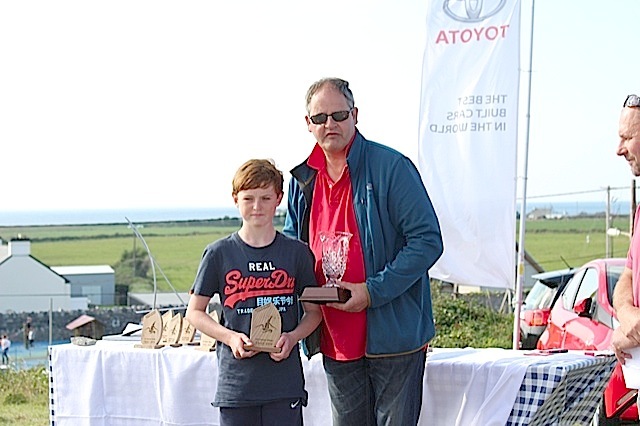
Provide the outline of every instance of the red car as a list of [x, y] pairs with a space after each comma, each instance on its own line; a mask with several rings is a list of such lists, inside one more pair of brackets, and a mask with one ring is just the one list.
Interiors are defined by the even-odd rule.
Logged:
[[535, 349], [539, 338], [542, 333], [546, 328], [550, 311], [567, 282], [572, 278], [575, 269], [570, 268], [556, 271], [539, 273], [531, 276], [536, 281], [527, 295], [521, 308], [520, 325], [520, 349]]
[[[562, 348], [574, 350], [609, 350], [612, 333], [618, 323], [611, 303], [614, 288], [624, 268], [626, 259], [622, 258], [611, 258], [590, 261], [577, 270], [565, 287], [550, 312], [547, 327], [538, 341], [537, 348], [542, 349]], [[637, 389], [626, 389], [620, 366], [617, 363], [604, 395], [603, 402], [599, 411], [599, 425], [616, 425], [631, 422], [638, 424], [638, 408], [636, 402]]]

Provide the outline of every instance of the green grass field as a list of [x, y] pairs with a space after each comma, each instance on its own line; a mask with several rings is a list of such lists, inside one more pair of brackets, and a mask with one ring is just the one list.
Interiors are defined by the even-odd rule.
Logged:
[[[31, 239], [31, 255], [48, 266], [103, 265], [115, 266], [125, 251], [132, 251], [134, 247], [143, 248], [143, 244], [126, 225], [114, 225], [43, 226], [15, 228], [0, 227], [0, 237], [7, 240], [20, 234]], [[236, 220], [214, 220], [213, 221], [191, 222], [147, 223], [138, 229], [144, 238], [156, 262], [174, 287], [179, 291], [187, 291], [193, 281], [204, 247], [208, 244], [233, 232], [240, 227]], [[157, 270], [158, 278], [157, 282], [160, 291], [171, 291], [169, 286]]]
[[[22, 235], [31, 239], [32, 255], [46, 265], [56, 266], [116, 264], [126, 250], [131, 251], [136, 244], [139, 249], [142, 245], [125, 223], [99, 225], [12, 227], [0, 227], [0, 237], [6, 240]], [[227, 235], [239, 228], [239, 221], [232, 219], [220, 220], [146, 223], [138, 229], [145, 239], [155, 260], [177, 291], [186, 291], [191, 287], [204, 247], [209, 243]], [[577, 267], [592, 259], [606, 256], [605, 217], [577, 217], [557, 220], [547, 220], [527, 221], [525, 229], [525, 250], [546, 270], [562, 269], [568, 266]], [[622, 237], [611, 238], [612, 257], [626, 257], [628, 238]], [[629, 226], [629, 216], [615, 216], [610, 226], [626, 230]], [[171, 290], [161, 277], [157, 282], [161, 291]], [[516, 229], [516, 241], [519, 234]]]
[[[604, 217], [577, 217], [554, 220], [547, 220], [527, 221], [525, 228], [525, 250], [546, 270], [550, 270], [566, 268], [567, 264], [572, 267], [577, 267], [592, 259], [606, 257], [606, 229]], [[621, 236], [610, 238], [611, 257], [626, 257], [629, 241], [627, 237]], [[611, 221], [610, 227], [616, 227], [622, 230], [629, 230], [629, 216], [616, 216]]]

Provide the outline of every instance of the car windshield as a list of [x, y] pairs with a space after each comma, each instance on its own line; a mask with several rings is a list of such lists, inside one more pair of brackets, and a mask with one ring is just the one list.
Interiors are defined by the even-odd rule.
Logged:
[[537, 281], [532, 287], [523, 304], [523, 308], [528, 310], [533, 309], [539, 309], [543, 308], [550, 307], [553, 299], [554, 294], [554, 290], [539, 281]]

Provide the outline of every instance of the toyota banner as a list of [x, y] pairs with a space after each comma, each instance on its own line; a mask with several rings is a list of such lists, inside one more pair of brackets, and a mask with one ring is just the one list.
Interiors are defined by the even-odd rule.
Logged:
[[440, 221], [444, 243], [444, 254], [430, 271], [432, 277], [456, 284], [515, 289], [516, 267], [516, 216], [517, 130], [520, 53], [520, 0], [429, 0], [426, 21], [426, 43], [423, 62], [420, 117], [419, 168]]

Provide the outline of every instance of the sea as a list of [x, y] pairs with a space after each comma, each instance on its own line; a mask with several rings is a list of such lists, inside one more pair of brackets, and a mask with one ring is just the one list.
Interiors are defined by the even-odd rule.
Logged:
[[[134, 223], [220, 219], [227, 217], [234, 218], [239, 216], [237, 208], [233, 206], [225, 207], [173, 208], [119, 209], [36, 210], [22, 211], [0, 211], [0, 227], [31, 226], [60, 225], [76, 225], [128, 223], [127, 219]], [[527, 201], [526, 206], [527, 214], [537, 208], [550, 209], [552, 213], [556, 213], [565, 216], [592, 215], [606, 212], [607, 207], [605, 202], [591, 201]], [[628, 215], [630, 211], [630, 201], [616, 200], [611, 202], [610, 213], [616, 215]], [[519, 214], [521, 208], [521, 201], [516, 201], [516, 208]]]
[[[560, 215], [564, 217], [587, 215], [605, 214], [607, 210], [607, 203], [603, 201], [526, 201], [526, 210], [527, 214], [531, 213], [534, 209], [549, 209], [551, 213]], [[610, 202], [609, 213], [613, 215], [629, 215], [631, 212], [631, 202], [628, 200], [621, 200], [615, 199]], [[516, 206], [517, 213], [521, 213], [521, 200], [518, 200]]]
[[87, 209], [65, 210], [52, 210], [4, 211], [0, 210], [0, 226], [31, 226], [64, 225], [115, 224], [121, 223], [127, 224], [128, 220], [134, 223], [164, 222], [171, 221], [205, 220], [229, 217], [239, 217], [237, 207], [231, 206], [229, 207], [169, 208], [127, 209]]

